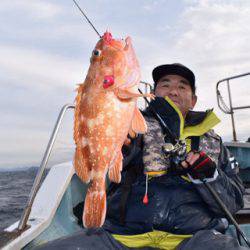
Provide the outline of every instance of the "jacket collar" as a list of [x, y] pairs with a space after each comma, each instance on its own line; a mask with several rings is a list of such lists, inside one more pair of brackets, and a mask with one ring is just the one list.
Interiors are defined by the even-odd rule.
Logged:
[[151, 101], [149, 107], [145, 110], [144, 114], [150, 116], [154, 116], [151, 110], [151, 108], [155, 109], [157, 112], [169, 127], [170, 129], [177, 138], [184, 139], [190, 136], [200, 136], [206, 133], [216, 125], [220, 122], [220, 120], [213, 111], [212, 109], [205, 111], [189, 111], [186, 117], [185, 121], [180, 111], [176, 105], [167, 97], [164, 98], [160, 97], [156, 97], [155, 100]]
[[208, 109], [210, 110], [202, 111], [192, 111], [190, 110], [187, 115], [185, 119], [185, 126], [194, 126], [199, 124], [204, 120], [205, 120], [208, 114], [214, 110], [212, 109]]

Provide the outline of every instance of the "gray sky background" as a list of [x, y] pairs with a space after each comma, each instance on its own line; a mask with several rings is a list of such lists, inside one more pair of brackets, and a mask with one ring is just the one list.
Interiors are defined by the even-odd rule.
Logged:
[[[83, 82], [89, 65], [89, 58], [98, 38], [73, 4], [71, 0], [1, 0], [0, 9], [0, 118], [0, 168], [39, 165], [60, 109], [66, 103], [73, 103], [75, 95], [76, 84]], [[243, 73], [250, 72], [250, 1], [212, 0], [182, 0], [176, 1], [172, 0], [95, 0], [91, 1], [77, 0], [101, 34], [108, 28], [116, 38], [131, 36], [141, 67], [143, 80], [152, 82], [151, 73], [153, 67], [160, 64], [178, 62], [185, 64], [195, 72], [197, 80], [197, 87], [199, 100], [195, 109], [202, 110], [213, 107], [222, 120], [221, 124], [216, 127], [216, 131], [226, 140], [231, 140], [231, 126], [230, 117], [220, 112], [217, 107], [215, 90], [216, 82], [222, 78]], [[74, 147], [72, 136], [72, 111], [66, 116], [64, 125], [60, 132], [50, 164], [63, 161], [71, 158]], [[233, 105], [247, 105], [250, 92], [249, 86], [249, 76], [243, 79], [232, 82], [233, 98]], [[248, 110], [236, 112], [238, 139], [245, 140], [249, 137], [249, 127]], [[226, 88], [221, 88], [226, 102]]]

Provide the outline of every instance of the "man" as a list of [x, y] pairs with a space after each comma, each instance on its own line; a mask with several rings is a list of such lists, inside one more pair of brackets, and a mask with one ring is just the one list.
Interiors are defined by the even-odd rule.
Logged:
[[[153, 71], [153, 77], [155, 84], [155, 94], [157, 98], [152, 102], [144, 114], [148, 127], [148, 132], [142, 138], [143, 147], [139, 154], [127, 166], [127, 175], [124, 179], [125, 185], [120, 185], [109, 197], [107, 219], [105, 225], [105, 229], [112, 233], [115, 238], [125, 245], [131, 247], [139, 247], [148, 246], [166, 249], [173, 249], [179, 245], [179, 249], [223, 249], [223, 245], [227, 242], [225, 249], [236, 249], [237, 243], [218, 232], [224, 233], [228, 225], [225, 216], [209, 192], [200, 180], [205, 178], [217, 192], [231, 213], [237, 212], [243, 205], [243, 186], [237, 175], [238, 169], [230, 161], [228, 152], [221, 142], [220, 137], [211, 130], [219, 121], [212, 111], [202, 112], [195, 112], [191, 111], [195, 105], [197, 100], [195, 93], [195, 77], [192, 71], [180, 64], [172, 64], [157, 66]], [[180, 163], [181, 166], [171, 167], [171, 160], [164, 155], [163, 148], [168, 139], [158, 121], [152, 111], [153, 107], [178, 138], [186, 139], [188, 154], [185, 160]], [[127, 196], [125, 209], [121, 208], [123, 204], [119, 202], [120, 196]], [[133, 168], [141, 166], [143, 174], [133, 174]], [[132, 178], [131, 190], [126, 193], [126, 186]], [[142, 201], [146, 185], [147, 189], [146, 204]], [[152, 239], [151, 243], [147, 242], [148, 238]], [[150, 180], [145, 179], [145, 173]]]
[[[200, 179], [206, 180], [216, 191], [227, 207], [233, 214], [243, 207], [243, 186], [237, 174], [238, 170], [236, 162], [230, 159], [228, 150], [223, 146], [220, 137], [211, 130], [220, 121], [211, 110], [204, 112], [192, 112], [197, 100], [195, 92], [195, 77], [192, 71], [183, 65], [179, 64], [169, 64], [156, 67], [153, 72], [155, 99], [143, 113], [148, 126], [148, 131], [144, 136], [140, 135], [133, 139], [130, 145], [124, 148], [124, 165], [121, 184], [111, 184], [108, 191], [108, 202], [107, 217], [103, 228], [98, 230], [86, 230], [72, 237], [75, 244], [71, 249], [175, 249], [183, 250], [216, 249], [245, 249], [244, 247], [240, 247], [236, 239], [223, 234], [228, 227], [228, 223], [223, 212]], [[182, 155], [168, 153], [173, 139], [166, 131], [162, 123], [166, 123], [174, 136], [186, 142], [187, 148], [187, 156], [183, 158]], [[59, 241], [65, 247], [67, 240]], [[160, 122], [155, 113], [160, 116]], [[51, 248], [56, 245], [48, 244]]]

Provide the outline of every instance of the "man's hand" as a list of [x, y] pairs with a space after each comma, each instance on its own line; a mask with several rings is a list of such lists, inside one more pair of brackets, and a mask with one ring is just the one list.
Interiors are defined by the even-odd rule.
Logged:
[[192, 151], [188, 153], [186, 160], [181, 163], [181, 166], [185, 169], [186, 169], [193, 179], [197, 179], [212, 178], [216, 169], [216, 163], [208, 156], [203, 152], [194, 152]]

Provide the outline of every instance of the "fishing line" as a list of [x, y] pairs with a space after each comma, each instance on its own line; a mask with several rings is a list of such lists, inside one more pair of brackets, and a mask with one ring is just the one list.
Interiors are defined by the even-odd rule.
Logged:
[[100, 39], [102, 37], [95, 27], [84, 12], [83, 11], [75, 0], [73, 0], [74, 3], [80, 11], [84, 16], [88, 22], [92, 27], [95, 31], [99, 37]]

